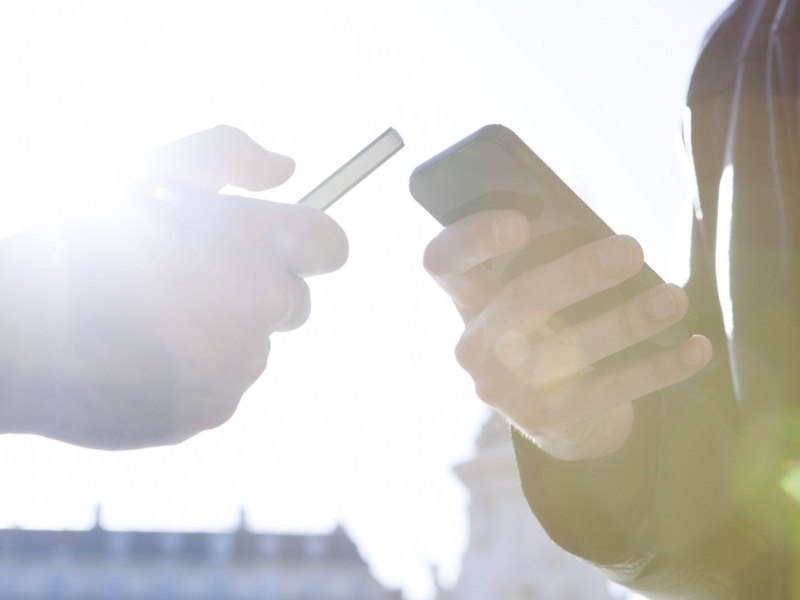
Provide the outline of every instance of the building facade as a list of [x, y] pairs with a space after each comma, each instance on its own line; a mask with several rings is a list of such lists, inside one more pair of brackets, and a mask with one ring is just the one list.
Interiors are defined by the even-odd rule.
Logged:
[[216, 533], [206, 532], [179, 532], [109, 531], [98, 523], [93, 529], [80, 531], [57, 531], [12, 529], [0, 530], [0, 600], [38, 599], [124, 600], [400, 600], [400, 593], [385, 589], [374, 579], [352, 540], [341, 527], [322, 535], [255, 533], [246, 527], [244, 521], [236, 531]]
[[609, 600], [613, 598], [604, 579], [589, 566], [554, 544], [532, 514], [522, 492], [510, 438], [509, 425], [495, 413], [485, 424], [477, 440], [475, 457], [457, 466], [455, 471], [470, 493], [468, 546], [463, 557], [461, 573], [453, 589], [440, 591], [438, 600]]

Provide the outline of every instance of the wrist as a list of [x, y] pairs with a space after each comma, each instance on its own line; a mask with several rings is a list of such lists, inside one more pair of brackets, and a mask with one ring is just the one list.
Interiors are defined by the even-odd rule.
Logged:
[[621, 448], [630, 436], [633, 424], [633, 407], [629, 403], [608, 411], [594, 418], [579, 423], [567, 429], [534, 434], [516, 426], [519, 430], [544, 452], [557, 459], [568, 461], [589, 460], [601, 458], [612, 454]]

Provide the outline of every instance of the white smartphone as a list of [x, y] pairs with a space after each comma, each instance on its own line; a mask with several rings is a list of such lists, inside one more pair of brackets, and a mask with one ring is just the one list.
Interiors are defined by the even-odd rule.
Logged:
[[396, 130], [389, 128], [305, 196], [299, 200], [297, 204], [305, 204], [324, 211], [351, 189], [386, 161], [404, 146], [403, 140]]
[[[526, 270], [554, 259], [588, 242], [614, 235], [613, 230], [587, 205], [511, 130], [501, 125], [489, 125], [480, 129], [419, 166], [411, 175], [410, 190], [416, 201], [445, 226], [475, 211], [502, 208], [513, 208], [523, 212], [545, 232], [520, 251], [490, 262], [487, 266], [501, 281], [508, 281]], [[635, 277], [614, 288], [602, 292], [563, 311], [554, 322], [565, 324], [584, 320], [611, 308], [622, 301], [664, 282], [649, 266], [645, 265]], [[688, 337], [688, 330], [684, 320], [650, 339], [661, 346], [670, 346]]]

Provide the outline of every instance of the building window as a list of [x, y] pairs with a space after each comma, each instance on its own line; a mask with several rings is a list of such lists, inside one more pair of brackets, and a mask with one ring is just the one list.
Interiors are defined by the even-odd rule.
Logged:
[[265, 535], [260, 537], [259, 538], [257, 544], [259, 552], [263, 557], [275, 557], [279, 555], [281, 550], [281, 540], [278, 536], [272, 535]]
[[233, 556], [235, 548], [235, 539], [233, 535], [228, 533], [221, 533], [219, 534], [210, 534], [207, 541], [208, 545], [207, 548], [209, 557], [213, 560], [219, 562], [224, 562], [230, 560]]
[[66, 598], [69, 594], [69, 583], [66, 575], [60, 572], [50, 573], [45, 582], [46, 597], [49, 599], [59, 599]]
[[158, 578], [156, 584], [155, 597], [159, 599], [168, 600], [173, 600], [180, 597], [180, 583], [176, 575], [169, 573], [163, 573]]
[[351, 584], [349, 588], [349, 592], [346, 597], [353, 600], [361, 600], [367, 598], [367, 587], [362, 581], [356, 581]]
[[304, 585], [301, 597], [304, 600], [325, 600], [325, 587], [324, 582], [317, 577], [312, 577]]
[[326, 540], [318, 536], [311, 536], [306, 539], [304, 543], [304, 553], [309, 558], [321, 558], [325, 552], [326, 546]]
[[180, 553], [184, 546], [184, 537], [181, 533], [175, 532], [163, 532], [159, 538], [159, 545], [163, 553], [169, 556], [174, 556]]
[[109, 556], [118, 559], [126, 557], [130, 550], [132, 538], [129, 532], [106, 532], [106, 548]]
[[122, 573], [114, 573], [107, 576], [107, 577], [104, 583], [102, 597], [111, 600], [121, 599], [125, 597], [126, 587], [126, 579]]
[[277, 600], [279, 597], [279, 581], [274, 575], [261, 575], [257, 581], [255, 596], [261, 600]]
[[231, 579], [226, 573], [215, 573], [210, 576], [209, 587], [210, 597], [216, 600], [224, 600], [230, 597]]

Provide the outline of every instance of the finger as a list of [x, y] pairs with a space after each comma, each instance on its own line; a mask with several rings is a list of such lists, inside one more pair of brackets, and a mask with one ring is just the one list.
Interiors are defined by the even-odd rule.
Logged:
[[310, 312], [310, 295], [308, 286], [302, 278], [285, 273], [281, 278], [276, 280], [263, 299], [262, 318], [266, 323], [270, 332], [277, 331], [287, 331], [298, 328], [308, 319]]
[[498, 349], [502, 352], [499, 357], [505, 365], [512, 368], [525, 386], [539, 389], [551, 385], [555, 382], [581, 373], [597, 362], [644, 340], [680, 321], [688, 309], [688, 298], [681, 287], [670, 284], [664, 284], [637, 296], [627, 302], [585, 322], [561, 330], [548, 337], [534, 341], [529, 336], [520, 340], [513, 350], [509, 347]]
[[148, 152], [143, 159], [146, 179], [167, 185], [198, 191], [215, 192], [227, 185], [232, 185], [249, 190], [261, 190], [277, 186], [286, 181], [294, 171], [295, 164], [292, 158], [266, 150], [239, 129], [223, 125], [193, 134], [174, 142]]
[[342, 228], [329, 216], [323, 212], [308, 206], [289, 204], [262, 202], [261, 219], [254, 221], [260, 226], [258, 233], [265, 242], [267, 251], [271, 257], [282, 260], [287, 270], [300, 276], [310, 276], [330, 272], [338, 269], [345, 263], [348, 255], [348, 240]]
[[623, 404], [631, 402], [685, 380], [707, 365], [712, 355], [711, 343], [704, 336], [694, 336], [681, 344], [648, 357], [581, 375], [569, 384], [561, 384], [548, 393], [536, 394], [534, 401], [518, 402], [514, 409], [517, 422], [525, 429], [533, 433], [540, 431], [564, 431], [587, 419], [593, 418]]
[[524, 213], [512, 210], [491, 210], [472, 214], [443, 229], [429, 244], [424, 254], [424, 267], [434, 278], [462, 274], [492, 258], [500, 256], [524, 245], [528, 240], [529, 225]]
[[503, 285], [482, 264], [461, 275], [448, 277], [437, 281], [442, 289], [450, 296], [465, 323], [472, 321], [484, 308], [499, 291]]
[[[348, 255], [348, 240], [342, 228], [326, 213], [307, 206], [272, 202], [242, 196], [196, 193], [177, 196], [168, 206], [173, 212], [173, 221], [183, 230], [197, 236], [205, 243], [212, 241], [226, 248], [241, 260], [256, 263], [267, 261], [297, 275], [308, 276], [334, 271], [344, 264]], [[166, 206], [160, 206], [162, 212]]]
[[606, 239], [589, 243], [550, 262], [521, 274], [504, 287], [480, 315], [486, 322], [482, 326], [486, 331], [493, 332], [498, 337], [508, 334], [527, 336], [537, 332], [542, 325], [554, 314], [578, 302], [619, 284], [636, 274], [643, 266], [643, 253], [637, 242], [628, 236], [616, 235]]
[[223, 326], [235, 330], [235, 335], [243, 339], [253, 336], [262, 340], [274, 331], [287, 331], [299, 327], [307, 320], [310, 310], [310, 296], [308, 286], [302, 278], [286, 270], [282, 263], [271, 260], [245, 258], [238, 260], [229, 260], [222, 261], [230, 264], [226, 273], [218, 278], [220, 299], [206, 298], [215, 311], [228, 311], [232, 322], [229, 327], [226, 321]]
[[509, 210], [481, 211], [465, 218], [446, 228], [428, 244], [423, 257], [424, 267], [444, 291], [451, 297], [464, 318], [468, 320], [481, 309], [503, 287], [485, 267], [484, 262], [520, 248], [528, 241], [528, 220], [521, 212]]

